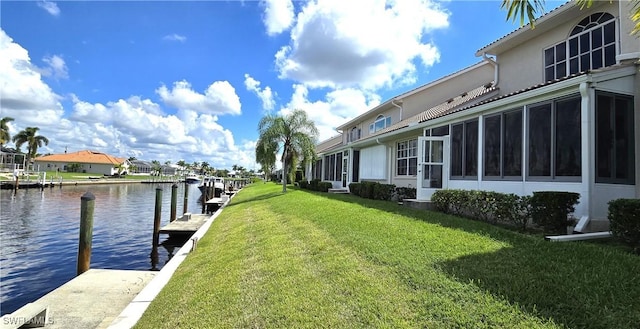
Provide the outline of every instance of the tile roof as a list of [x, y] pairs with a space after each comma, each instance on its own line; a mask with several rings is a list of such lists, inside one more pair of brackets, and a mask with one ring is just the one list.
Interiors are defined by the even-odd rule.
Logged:
[[489, 83], [462, 94], [450, 99], [446, 102], [440, 104], [426, 110], [418, 114], [394, 124], [371, 135], [368, 138], [376, 137], [384, 134], [420, 123], [446, 115], [450, 113], [457, 112], [457, 109], [462, 105], [490, 93], [499, 90], [490, 83]]
[[95, 151], [87, 150], [83, 150], [77, 152], [61, 154], [56, 154], [43, 156], [35, 158], [34, 161], [51, 162], [81, 163], [102, 164], [108, 164], [113, 165], [125, 163], [126, 159], [124, 158], [119, 158], [103, 153]]
[[[487, 45], [481, 48], [476, 52], [476, 56], [480, 56], [483, 50], [487, 49], [512, 37], [517, 34], [532, 30], [533, 30], [529, 24], [525, 24], [494, 41]], [[539, 17], [534, 20], [534, 24], [538, 25], [539, 24], [558, 14], [564, 10], [566, 10], [572, 7], [576, 7], [579, 5], [573, 1], [568, 1], [563, 4], [553, 9]]]

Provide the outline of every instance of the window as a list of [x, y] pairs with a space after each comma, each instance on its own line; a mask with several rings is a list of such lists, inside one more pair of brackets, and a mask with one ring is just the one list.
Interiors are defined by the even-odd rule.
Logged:
[[572, 31], [569, 39], [544, 50], [545, 74], [545, 81], [561, 78], [568, 75], [592, 69], [596, 69], [613, 65], [616, 63], [616, 50], [615, 17], [608, 13], [596, 13], [582, 20]]
[[353, 127], [350, 131], [348, 135], [348, 142], [352, 142], [360, 139], [361, 137], [361, 131], [359, 128], [355, 127]]
[[522, 170], [522, 110], [516, 110], [485, 118], [484, 129], [484, 175], [493, 178], [516, 177], [521, 176]]
[[449, 126], [447, 125], [443, 126], [442, 126], [431, 129], [426, 130], [425, 135], [426, 136], [444, 136], [449, 135]]
[[379, 115], [374, 122], [374, 123], [370, 124], [369, 129], [369, 133], [374, 133], [385, 128], [390, 126], [391, 124], [391, 117], [386, 117], [382, 115]]
[[325, 174], [324, 176], [324, 180], [329, 181], [339, 181], [342, 173], [342, 152], [339, 153], [325, 156], [324, 169]]
[[580, 97], [576, 97], [533, 106], [529, 110], [528, 163], [528, 177], [547, 177], [553, 179], [560, 177], [575, 177], [571, 180], [581, 176], [581, 102]]
[[322, 160], [317, 160], [316, 162], [315, 160], [313, 171], [313, 179], [322, 179]]
[[633, 97], [606, 93], [598, 93], [596, 97], [596, 183], [635, 184], [634, 134], [634, 128]]
[[417, 175], [417, 139], [413, 139], [407, 141], [399, 142], [397, 145], [397, 175], [402, 176]]
[[451, 128], [451, 176], [457, 178], [470, 178], [477, 177], [478, 141], [478, 119], [454, 125]]

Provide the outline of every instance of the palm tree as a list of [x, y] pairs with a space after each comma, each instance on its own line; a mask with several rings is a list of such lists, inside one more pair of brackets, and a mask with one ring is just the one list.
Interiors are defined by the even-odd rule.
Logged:
[[286, 192], [287, 179], [285, 175], [289, 174], [290, 168], [296, 168], [297, 166], [295, 159], [301, 157], [304, 159], [309, 159], [315, 157], [315, 145], [318, 134], [318, 131], [313, 121], [311, 121], [303, 110], [296, 109], [289, 114], [283, 116], [267, 115], [260, 120], [258, 128], [259, 132], [259, 144], [255, 147], [264, 149], [256, 152], [264, 153], [274, 150], [274, 145], [277, 145], [275, 151], [282, 151], [282, 157], [281, 157], [283, 172], [283, 192]]
[[43, 144], [48, 145], [49, 141], [46, 137], [42, 136], [37, 136], [36, 134], [39, 129], [38, 127], [28, 127], [24, 130], [17, 133], [12, 139], [15, 144], [16, 144], [16, 148], [21, 148], [22, 144], [27, 143], [27, 160], [26, 158], [27, 167], [30, 163], [31, 159], [36, 156], [38, 147], [42, 147]]
[[263, 172], [266, 174], [271, 174], [275, 170], [276, 154], [278, 147], [278, 143], [274, 141], [271, 142], [271, 144], [266, 144], [261, 140], [259, 139], [255, 150], [256, 156], [256, 162], [260, 164]]
[[[544, 10], [544, 0], [503, 0], [501, 7], [502, 8], [507, 10], [507, 19], [515, 20], [518, 16], [520, 19], [520, 25], [524, 25], [525, 19], [525, 14], [532, 28], [533, 27], [536, 14], [541, 14]], [[630, 0], [633, 4], [630, 11], [630, 18], [636, 25], [630, 34], [640, 34], [640, 0]], [[594, 0], [575, 0], [582, 8], [591, 6]]]
[[207, 173], [210, 168], [210, 164], [209, 166], [208, 162], [202, 162], [201, 164], [201, 168], [200, 170], [201, 174], [207, 174]]
[[14, 120], [13, 118], [9, 117], [5, 117], [1, 119], [0, 120], [0, 147], [4, 146], [7, 142], [11, 140], [11, 138], [9, 132], [8, 122], [10, 122]]
[[152, 165], [152, 175], [154, 175], [161, 176], [161, 172], [162, 166], [159, 160], [153, 160], [151, 161]]

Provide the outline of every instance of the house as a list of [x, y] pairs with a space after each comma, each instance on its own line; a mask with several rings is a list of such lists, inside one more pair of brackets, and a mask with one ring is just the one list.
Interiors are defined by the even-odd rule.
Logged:
[[131, 173], [133, 174], [137, 174], [150, 175], [153, 171], [154, 166], [151, 162], [142, 160], [136, 160], [138, 159], [130, 161], [132, 168]]
[[25, 167], [26, 155], [13, 148], [8, 148], [0, 145], [0, 171], [12, 172], [14, 169], [23, 170]]
[[317, 145], [318, 161], [307, 168], [310, 177], [332, 182], [334, 188], [347, 188], [350, 182], [374, 181], [416, 188], [417, 200], [430, 200], [432, 194], [439, 189], [462, 189], [485, 190], [525, 195], [544, 190], [576, 192], [581, 195], [574, 216], [594, 220], [606, 220], [609, 200], [640, 197], [640, 98], [640, 38], [630, 35], [633, 25], [628, 15], [632, 5], [627, 1], [595, 1], [591, 7], [582, 9], [575, 1], [570, 1], [536, 20], [536, 28], [523, 27], [478, 50], [475, 55], [481, 58], [478, 63], [393, 98], [338, 127], [341, 134]]
[[124, 158], [119, 158], [100, 152], [87, 150], [77, 151], [79, 152], [48, 155], [38, 157], [34, 159], [34, 167], [40, 170], [57, 170], [67, 172], [78, 172], [105, 175], [114, 175], [120, 173], [117, 167], [122, 166], [122, 173], [126, 173], [130, 164], [128, 160]]

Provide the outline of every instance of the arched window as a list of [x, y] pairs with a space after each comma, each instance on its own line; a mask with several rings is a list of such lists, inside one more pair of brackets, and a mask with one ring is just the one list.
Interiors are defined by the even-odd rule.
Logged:
[[383, 115], [378, 115], [375, 120], [374, 123], [370, 124], [369, 129], [369, 133], [374, 133], [387, 127], [391, 125], [391, 117], [386, 117]]
[[544, 50], [545, 74], [545, 81], [561, 78], [571, 74], [613, 65], [616, 64], [616, 46], [615, 17], [608, 13], [596, 13], [587, 17], [578, 23], [573, 29], [568, 39]]
[[359, 128], [355, 127], [353, 127], [350, 132], [349, 135], [348, 142], [352, 142], [357, 140], [360, 139], [361, 135], [361, 131]]

